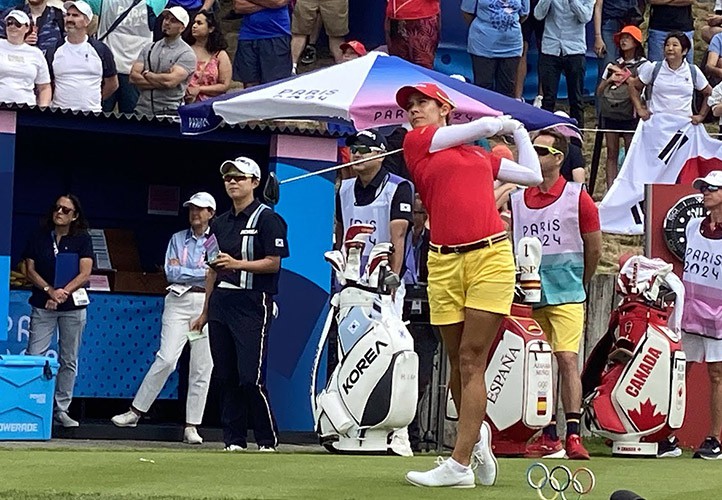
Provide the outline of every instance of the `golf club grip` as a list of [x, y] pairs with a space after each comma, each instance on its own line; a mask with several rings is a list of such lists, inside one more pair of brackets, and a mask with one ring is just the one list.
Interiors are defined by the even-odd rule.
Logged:
[[352, 166], [372, 160], [386, 157], [403, 151], [403, 147], [398, 149], [369, 157], [337, 165], [320, 170], [304, 174], [286, 179], [279, 182], [280, 185], [304, 179], [310, 177], [334, 171], [347, 167]]

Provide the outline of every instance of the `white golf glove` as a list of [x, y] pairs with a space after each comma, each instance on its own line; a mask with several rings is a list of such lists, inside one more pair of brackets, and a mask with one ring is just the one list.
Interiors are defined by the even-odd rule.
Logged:
[[520, 284], [525, 293], [525, 303], [536, 303], [541, 301], [541, 285], [539, 271], [542, 253], [542, 246], [540, 240], [535, 237], [524, 237], [519, 240], [517, 251], [517, 264], [520, 275]]
[[508, 115], [504, 115], [497, 118], [501, 123], [502, 127], [499, 133], [503, 135], [510, 135], [518, 129], [523, 127], [522, 123]]

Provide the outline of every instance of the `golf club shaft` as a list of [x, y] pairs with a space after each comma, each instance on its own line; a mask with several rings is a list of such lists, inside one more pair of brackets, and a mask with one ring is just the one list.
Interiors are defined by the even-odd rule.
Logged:
[[346, 163], [337, 165], [320, 170], [293, 177], [280, 181], [279, 184], [284, 184], [304, 179], [310, 177], [334, 171], [344, 168], [360, 164], [368, 161], [386, 157], [403, 151], [403, 149], [401, 148], [396, 150], [391, 151], [372, 156], [373, 157], [364, 158]]

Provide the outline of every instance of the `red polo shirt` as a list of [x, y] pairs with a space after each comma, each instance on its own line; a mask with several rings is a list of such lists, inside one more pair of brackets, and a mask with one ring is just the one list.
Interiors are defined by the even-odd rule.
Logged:
[[501, 158], [477, 147], [464, 145], [446, 149], [433, 153], [429, 151], [433, 136], [438, 127], [429, 126], [409, 131], [404, 140], [404, 154], [408, 169], [423, 203], [429, 214], [431, 242], [438, 245], [458, 245], [474, 242], [506, 230], [496, 208], [493, 184], [500, 168]]
[[440, 0], [387, 0], [386, 17], [399, 20], [411, 20], [427, 18], [435, 16], [440, 13]]
[[[548, 192], [542, 192], [539, 187], [533, 187], [527, 188], [524, 192], [524, 201], [528, 208], [535, 209], [543, 208], [551, 204], [558, 199], [561, 195], [567, 182], [561, 175]], [[591, 233], [600, 230], [600, 222], [598, 209], [593, 200], [586, 190], [582, 190], [580, 194], [579, 207], [579, 222], [581, 234]]]
[[716, 225], [713, 229], [711, 222], [711, 216], [708, 215], [701, 223], [701, 233], [705, 238], [712, 239], [722, 239], [722, 224]]

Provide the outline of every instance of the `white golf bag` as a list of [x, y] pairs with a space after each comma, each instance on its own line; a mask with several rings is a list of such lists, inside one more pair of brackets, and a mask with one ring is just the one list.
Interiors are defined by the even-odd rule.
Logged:
[[613, 440], [613, 455], [657, 456], [657, 442], [669, 436], [673, 430], [681, 427], [684, 419], [686, 393], [685, 372], [686, 358], [681, 346], [680, 327], [684, 298], [684, 289], [680, 280], [672, 272], [672, 265], [658, 259], [633, 256], [622, 266], [618, 277], [617, 290], [624, 298], [612, 314], [607, 334], [601, 339], [588, 359], [582, 377], [585, 400], [585, 419], [588, 427], [594, 434]]
[[[362, 271], [361, 254], [373, 227], [365, 224], [351, 226], [347, 232], [343, 251], [326, 252], [325, 258], [332, 266], [342, 290], [331, 299], [331, 308], [318, 346], [312, 381], [311, 396], [316, 428], [322, 445], [332, 452], [344, 453], [386, 453], [389, 447], [389, 436], [394, 430], [406, 427], [416, 414], [418, 358], [413, 349], [413, 339], [401, 319], [394, 311], [391, 293], [400, 283], [399, 277], [391, 272], [388, 259], [394, 248], [389, 242], [375, 245], [370, 254], [367, 263]], [[335, 314], [338, 327], [338, 364], [321, 394], [315, 395], [316, 371]]]

